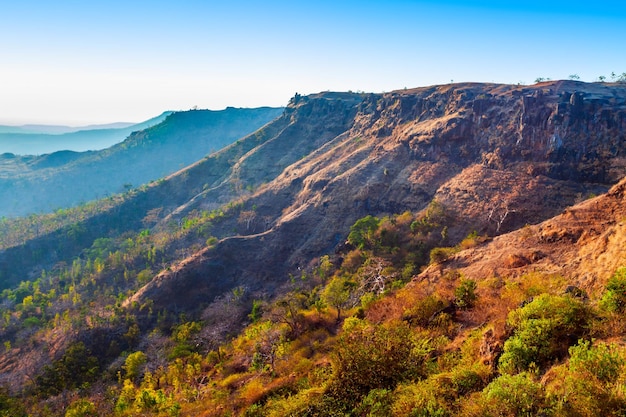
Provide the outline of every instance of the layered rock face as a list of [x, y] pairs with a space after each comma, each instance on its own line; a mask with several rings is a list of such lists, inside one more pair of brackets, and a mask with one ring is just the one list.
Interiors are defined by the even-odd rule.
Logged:
[[454, 244], [472, 230], [493, 236], [548, 219], [574, 203], [604, 191], [626, 174], [626, 89], [623, 85], [589, 84], [571, 81], [558, 81], [529, 86], [482, 84], [455, 84], [376, 94], [325, 93], [294, 98], [278, 121], [283, 127], [235, 163], [226, 186], [212, 191], [188, 205], [178, 214], [214, 206], [215, 199], [223, 201], [234, 184], [252, 185], [256, 191], [240, 197], [246, 207], [256, 208], [255, 226], [231, 235], [238, 228], [233, 218], [215, 226], [223, 240], [214, 248], [200, 250], [172, 271], [164, 271], [135, 296], [134, 300], [167, 298], [191, 287], [198, 303], [238, 284], [270, 295], [292, 276], [309, 267], [314, 258], [340, 249], [354, 221], [369, 214], [378, 216], [424, 209], [434, 198], [443, 204], [450, 219], [446, 244]]

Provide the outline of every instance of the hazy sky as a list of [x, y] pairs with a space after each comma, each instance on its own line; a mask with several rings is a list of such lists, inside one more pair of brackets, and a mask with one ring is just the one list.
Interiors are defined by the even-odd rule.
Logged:
[[120, 121], [140, 122], [167, 110], [198, 108], [221, 109], [227, 107], [283, 106], [295, 92], [305, 94], [328, 90], [380, 92], [403, 88], [462, 81], [476, 81], [532, 84], [537, 77], [561, 79], [577, 73], [584, 81], [593, 81], [599, 76], [626, 72], [626, 1], [580, 2], [527, 1], [518, 3], [496, 1], [360, 1], [344, 0], [292, 1], [90, 0], [26, 0], [3, 3], [0, 9], [0, 124], [45, 123], [87, 124]]

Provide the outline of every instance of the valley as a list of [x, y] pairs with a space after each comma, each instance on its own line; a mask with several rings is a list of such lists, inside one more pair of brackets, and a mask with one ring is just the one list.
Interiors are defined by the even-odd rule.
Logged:
[[[423, 416], [535, 415], [546, 410], [555, 415], [601, 415], [626, 409], [626, 397], [620, 387], [626, 372], [623, 323], [625, 276], [626, 86], [622, 83], [586, 83], [570, 80], [542, 82], [531, 86], [475, 83], [448, 84], [375, 94], [328, 92], [295, 97], [282, 109], [237, 110], [213, 123], [206, 111], [175, 113], [156, 126], [132, 134], [125, 142], [107, 150], [89, 154], [59, 153], [20, 162], [29, 168], [0, 179], [4, 215], [25, 215], [17, 208], [23, 204], [42, 214], [3, 220], [0, 226], [1, 337], [5, 348], [0, 357], [0, 404], [13, 415], [190, 416], [380, 415]], [[132, 165], [133, 180], [123, 174]]]

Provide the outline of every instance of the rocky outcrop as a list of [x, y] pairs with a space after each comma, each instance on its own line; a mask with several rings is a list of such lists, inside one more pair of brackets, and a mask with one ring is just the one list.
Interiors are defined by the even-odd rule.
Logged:
[[576, 290], [564, 290], [581, 294], [585, 292], [594, 293], [600, 289], [617, 268], [626, 264], [626, 206], [625, 201], [626, 178], [613, 187], [607, 193], [567, 208], [560, 214], [539, 224], [526, 226], [513, 232], [497, 237], [482, 246], [463, 251], [448, 260], [444, 266], [430, 267], [417, 277], [416, 280], [437, 280], [451, 270], [469, 279], [480, 280], [493, 277], [505, 278], [510, 281], [530, 273], [540, 273], [550, 276], [567, 277], [569, 286]]

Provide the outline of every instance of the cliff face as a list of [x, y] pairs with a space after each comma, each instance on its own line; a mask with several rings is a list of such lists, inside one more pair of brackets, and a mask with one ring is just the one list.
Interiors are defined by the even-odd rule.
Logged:
[[[253, 149], [235, 164], [227, 184], [254, 184], [256, 191], [241, 197], [245, 207], [255, 207], [254, 226], [229, 237], [238, 226], [234, 218], [216, 226], [223, 240], [215, 247], [197, 252], [172, 271], [165, 271], [132, 298], [136, 301], [184, 296], [180, 288], [192, 288], [198, 301], [237, 285], [272, 294], [289, 276], [309, 267], [311, 260], [325, 253], [332, 253], [343, 244], [352, 224], [360, 217], [423, 210], [434, 198], [443, 204], [450, 219], [446, 244], [454, 244], [471, 231], [496, 235], [550, 218], [576, 202], [603, 192], [625, 174], [626, 90], [622, 85], [586, 84], [568, 80], [530, 86], [459, 84], [367, 95], [328, 93], [293, 99], [281, 119], [285, 127], [274, 137]], [[178, 215], [213, 206], [215, 199], [224, 201], [224, 191], [214, 190], [188, 204]]]
[[536, 175], [545, 175], [556, 179], [608, 183], [618, 182], [624, 172], [624, 145], [626, 126], [626, 99], [623, 85], [588, 84], [572, 81], [559, 81], [539, 84], [533, 87], [502, 85], [464, 84], [396, 92], [379, 97], [373, 95], [363, 103], [359, 129], [381, 137], [392, 137], [409, 147], [417, 157], [436, 159], [443, 157], [462, 164], [479, 162], [485, 166], [496, 169], [516, 169]]

